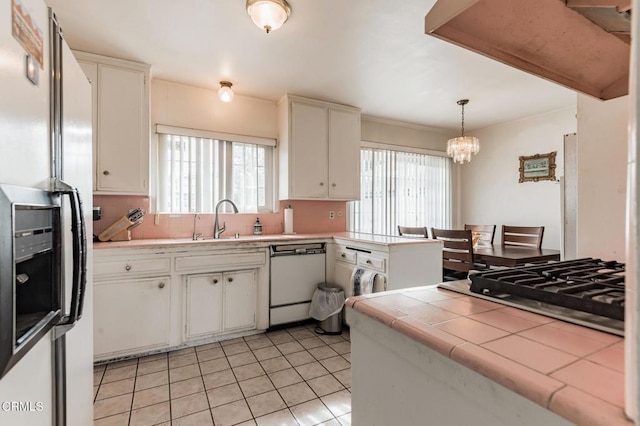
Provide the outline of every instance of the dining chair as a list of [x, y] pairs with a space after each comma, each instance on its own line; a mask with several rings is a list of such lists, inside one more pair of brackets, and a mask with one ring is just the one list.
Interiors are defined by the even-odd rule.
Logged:
[[479, 236], [476, 246], [479, 247], [490, 247], [493, 245], [495, 233], [496, 225], [475, 225], [465, 224], [463, 229], [472, 231], [472, 235], [477, 232]]
[[398, 225], [398, 233], [400, 236], [411, 237], [419, 237], [428, 238], [428, 229], [425, 227], [406, 227]]
[[502, 246], [513, 246], [528, 247], [540, 249], [542, 244], [544, 230], [544, 226], [536, 227], [510, 226], [502, 225]]
[[474, 264], [471, 230], [457, 230], [439, 229], [431, 228], [431, 232], [434, 239], [440, 240], [444, 243], [443, 252], [443, 274], [445, 281], [467, 279], [469, 270], [478, 268]]

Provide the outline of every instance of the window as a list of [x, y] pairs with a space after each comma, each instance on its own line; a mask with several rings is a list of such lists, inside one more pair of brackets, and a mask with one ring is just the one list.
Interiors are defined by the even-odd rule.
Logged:
[[451, 221], [451, 160], [445, 157], [373, 148], [362, 148], [361, 153], [361, 200], [352, 203], [350, 210], [350, 231], [389, 235], [397, 235], [397, 225], [442, 228], [449, 228]]
[[[172, 213], [212, 213], [218, 200], [229, 198], [236, 204], [240, 212], [263, 212], [272, 210], [272, 168], [273, 146], [233, 141], [209, 137], [200, 137], [192, 135], [180, 135], [161, 133], [159, 137], [158, 154], [158, 211]], [[209, 133], [194, 131], [198, 133]]]

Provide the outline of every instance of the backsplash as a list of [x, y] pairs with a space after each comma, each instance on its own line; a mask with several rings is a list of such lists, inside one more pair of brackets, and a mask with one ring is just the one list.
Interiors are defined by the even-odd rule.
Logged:
[[[252, 235], [255, 221], [258, 216], [263, 226], [263, 234], [282, 234], [284, 229], [284, 216], [283, 209], [290, 204], [294, 210], [293, 230], [298, 234], [336, 232], [346, 231], [346, 201], [310, 201], [286, 200], [280, 202], [279, 213], [267, 213], [219, 214], [219, 223], [226, 222], [226, 232], [222, 235], [231, 236], [237, 232], [241, 235]], [[192, 238], [194, 214], [158, 214], [158, 225], [155, 224], [156, 214], [146, 214], [142, 224], [132, 230], [132, 239]], [[141, 208], [149, 212], [149, 197], [141, 196], [95, 195], [93, 199], [94, 206], [100, 206], [102, 210], [102, 219], [93, 222], [95, 235], [98, 235], [117, 220], [128, 213], [129, 209]], [[202, 233], [205, 238], [213, 235], [214, 214], [200, 214], [200, 219], [196, 219], [196, 232]], [[329, 211], [335, 211], [335, 219], [329, 218]]]

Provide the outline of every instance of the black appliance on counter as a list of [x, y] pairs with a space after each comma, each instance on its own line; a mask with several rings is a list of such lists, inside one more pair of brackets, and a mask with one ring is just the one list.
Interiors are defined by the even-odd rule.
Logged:
[[600, 259], [585, 258], [574, 260], [536, 264], [515, 268], [505, 268], [470, 274], [471, 283], [463, 281], [441, 284], [440, 287], [503, 304], [618, 335], [624, 335], [624, 303], [625, 291], [624, 287], [625, 265], [614, 261], [604, 261]]
[[[59, 188], [51, 192], [47, 191], [10, 185], [0, 185], [0, 379], [54, 326], [61, 330], [74, 324], [82, 315], [86, 277], [86, 239], [79, 195], [73, 188], [62, 188], [65, 184], [59, 180], [53, 184]], [[63, 281], [62, 225], [61, 212], [62, 195], [69, 195], [72, 221], [73, 271], [73, 293], [68, 315], [64, 313], [65, 289]]]

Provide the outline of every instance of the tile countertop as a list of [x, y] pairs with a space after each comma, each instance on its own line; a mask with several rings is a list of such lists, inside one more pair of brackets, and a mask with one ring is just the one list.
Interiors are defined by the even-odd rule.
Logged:
[[348, 298], [346, 303], [354, 309], [419, 342], [561, 416], [574, 423], [582, 425], [634, 425], [624, 416], [624, 340], [620, 337], [559, 321], [554, 319], [431, 286], [426, 286]]
[[219, 239], [201, 239], [197, 240], [187, 239], [143, 239], [127, 241], [99, 242], [95, 242], [92, 246], [96, 249], [111, 248], [130, 248], [141, 247], [187, 245], [196, 244], [200, 245], [205, 244], [258, 243], [287, 242], [294, 242], [306, 240], [321, 239], [339, 239], [355, 241], [386, 246], [402, 244], [426, 244], [441, 243], [439, 241], [423, 238], [413, 238], [349, 232], [342, 232], [340, 233], [296, 234], [290, 235], [280, 234], [240, 236], [240, 238], [226, 237]]

